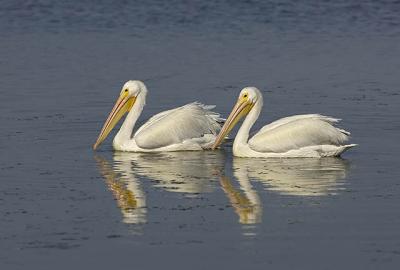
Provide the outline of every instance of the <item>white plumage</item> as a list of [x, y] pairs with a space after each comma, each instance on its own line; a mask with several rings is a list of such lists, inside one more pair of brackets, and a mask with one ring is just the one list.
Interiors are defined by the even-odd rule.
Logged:
[[251, 138], [249, 140], [249, 131], [259, 116], [263, 103], [262, 94], [256, 87], [247, 87], [242, 90], [237, 103], [232, 111], [214, 144], [213, 148], [217, 147], [222, 140], [237, 122], [244, 115], [248, 114], [237, 134], [234, 141], [233, 148], [233, 155], [243, 157], [315, 157], [338, 156], [345, 151], [356, 144], [344, 145], [349, 138], [350, 133], [334, 126], [339, 120], [334, 118], [317, 114], [313, 114], [297, 115], [283, 118], [266, 125]]
[[139, 81], [128, 81], [123, 87], [119, 98], [105, 123], [94, 147], [95, 149], [102, 142], [125, 112], [128, 112], [127, 116], [120, 129], [113, 141], [113, 146], [115, 150], [136, 152], [151, 152], [172, 151], [195, 150], [202, 150], [211, 146], [215, 139], [221, 127], [220, 123], [224, 121], [217, 113], [210, 111], [215, 106], [209, 106], [196, 102], [192, 103], [173, 109], [159, 113], [152, 117], [132, 135], [135, 124], [141, 113], [145, 104], [147, 89], [145, 85]]
[[134, 136], [136, 143], [140, 148], [147, 149], [153, 149], [181, 143], [186, 140], [191, 139], [201, 138], [205, 135], [211, 135], [215, 138], [221, 127], [218, 121], [220, 121], [219, 115], [209, 110], [215, 107], [213, 106], [208, 106], [195, 102], [170, 110], [158, 114], [149, 119], [145, 124], [138, 129]]
[[263, 152], [270, 152], [281, 153], [289, 151], [293, 149], [299, 149], [303, 147], [319, 145], [340, 145], [345, 143], [348, 139], [348, 132], [338, 129], [332, 125], [339, 120], [337, 119], [319, 115], [312, 115], [297, 115], [278, 120], [264, 127], [249, 140], [249, 146], [256, 151]]

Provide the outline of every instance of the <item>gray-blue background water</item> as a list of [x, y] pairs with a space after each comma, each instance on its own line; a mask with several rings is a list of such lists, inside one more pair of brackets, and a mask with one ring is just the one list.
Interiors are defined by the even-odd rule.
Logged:
[[[398, 269], [400, 262], [400, 171], [399, 167], [400, 95], [400, 1], [102, 1], [2, 1], [0, 5], [0, 269], [67, 269], [89, 267], [100, 269], [153, 269], [160, 267], [171, 269], [229, 268], [234, 269]], [[109, 138], [96, 153], [91, 147], [124, 82], [129, 79], [143, 79], [149, 90], [147, 104], [140, 120], [144, 121], [158, 112], [196, 100], [217, 105], [216, 110], [226, 116], [232, 107], [241, 88], [251, 85], [261, 88], [266, 103], [255, 128], [283, 116], [304, 113], [320, 113], [342, 118], [341, 126], [352, 132], [352, 142], [360, 144], [339, 159], [305, 160], [261, 160], [232, 158], [229, 142], [222, 150], [216, 151], [147, 155], [113, 153]]]

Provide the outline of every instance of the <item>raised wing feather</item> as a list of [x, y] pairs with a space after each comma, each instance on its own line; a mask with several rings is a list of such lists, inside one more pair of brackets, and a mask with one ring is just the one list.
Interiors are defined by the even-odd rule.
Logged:
[[209, 111], [215, 106], [208, 106], [198, 103], [191, 103], [184, 106], [174, 109], [162, 112], [152, 117], [135, 133], [134, 138], [138, 146], [145, 149], [153, 149], [179, 143], [192, 138], [199, 138], [207, 134], [212, 134], [216, 135], [219, 131], [221, 126], [220, 126], [219, 122], [223, 121], [216, 112]]
[[332, 125], [340, 120], [338, 119], [316, 114], [308, 114], [306, 115], [297, 115], [281, 119], [265, 126], [249, 140], [249, 146], [256, 151], [263, 152], [274, 152], [279, 153], [286, 152], [290, 150], [297, 149], [308, 146], [321, 145], [342, 145], [348, 140], [348, 136], [350, 133], [344, 130], [335, 127]]

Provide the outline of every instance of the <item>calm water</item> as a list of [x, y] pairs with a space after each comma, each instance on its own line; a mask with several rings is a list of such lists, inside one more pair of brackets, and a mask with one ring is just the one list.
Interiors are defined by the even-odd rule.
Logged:
[[[215, 3], [152, 0], [141, 3], [130, 1], [4, 1], [0, 1], [0, 84], [0, 269], [68, 269], [90, 267], [100, 269], [152, 269], [163, 267], [169, 269], [294, 269], [398, 269], [400, 265], [400, 171], [399, 167], [400, 99], [400, 1], [304, 1], [298, 4], [287, 1], [219, 1]], [[155, 113], [196, 100], [217, 106], [216, 110], [227, 116], [240, 89], [251, 84], [263, 90], [265, 105], [256, 127], [284, 116], [302, 113], [322, 113], [344, 119], [341, 126], [353, 132], [352, 142], [360, 145], [339, 159], [263, 160], [233, 158], [229, 143], [220, 151], [150, 154], [113, 153], [109, 138], [96, 153], [90, 149], [124, 82], [129, 79], [142, 79], [149, 88], [148, 101], [140, 120], [144, 121]]]

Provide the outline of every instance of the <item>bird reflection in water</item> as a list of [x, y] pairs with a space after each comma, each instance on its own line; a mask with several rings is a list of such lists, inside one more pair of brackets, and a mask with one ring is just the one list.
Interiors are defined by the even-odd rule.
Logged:
[[[107, 160], [99, 156], [94, 156], [100, 172], [104, 178], [109, 190], [111, 191], [115, 198], [123, 216], [123, 222], [127, 224], [142, 224], [147, 222], [146, 216], [147, 212], [146, 203], [146, 196], [141, 187], [140, 183], [133, 173], [130, 160], [122, 157], [123, 156], [114, 156], [114, 163], [112, 167]], [[131, 233], [137, 234], [141, 234], [141, 230], [135, 228]]]
[[162, 188], [170, 192], [179, 192], [184, 194], [188, 197], [194, 197], [200, 194], [212, 192], [215, 188], [216, 182], [215, 170], [222, 170], [224, 160], [221, 153], [208, 151], [194, 152], [168, 152], [155, 154], [120, 152], [115, 152], [113, 156], [114, 161], [112, 166], [103, 158], [99, 156], [95, 156], [100, 172], [104, 178], [108, 187], [113, 194], [122, 213], [124, 223], [135, 224], [147, 223], [147, 218], [146, 195], [143, 191], [140, 182], [143, 179], [149, 179], [152, 183], [154, 187]]
[[193, 151], [189, 152], [166, 152], [155, 154], [135, 154], [123, 152], [117, 153], [115, 155], [127, 157], [132, 162], [136, 175], [150, 179], [155, 187], [162, 188], [168, 191], [183, 193], [188, 197], [196, 196], [201, 193], [208, 193], [214, 191], [216, 183], [211, 180], [215, 179], [215, 170], [221, 170], [224, 164], [223, 154], [209, 151], [202, 151], [200, 152]]
[[[233, 168], [238, 178], [245, 176], [252, 180], [261, 182], [267, 190], [276, 192], [282, 195], [303, 196], [316, 196], [335, 195], [346, 187], [344, 182], [349, 165], [347, 161], [339, 158], [319, 158], [321, 159], [310, 158], [265, 159], [234, 158], [233, 163]], [[241, 172], [237, 175], [236, 171]]]
[[161, 188], [167, 191], [183, 193], [187, 198], [215, 191], [217, 182], [212, 180], [218, 179], [222, 189], [239, 218], [238, 221], [247, 228], [252, 228], [250, 232], [244, 232], [244, 234], [253, 234], [258, 223], [262, 223], [263, 205], [257, 190], [252, 184], [261, 183], [267, 191], [271, 191], [287, 196], [320, 197], [328, 195], [334, 195], [344, 188], [346, 174], [349, 164], [345, 160], [336, 158], [309, 159], [305, 158], [271, 159], [233, 158], [232, 165], [232, 172], [226, 172], [224, 151], [204, 151], [202, 152], [171, 152], [155, 154], [145, 154], [122, 152], [115, 152], [113, 157], [114, 161], [112, 167], [104, 158], [96, 157], [99, 168], [106, 181], [107, 185], [114, 195], [123, 216], [123, 222], [133, 224], [141, 224], [147, 222], [146, 194], [142, 190], [139, 180], [149, 179], [154, 187]]
[[227, 175], [220, 175], [220, 181], [222, 188], [227, 196], [236, 213], [239, 217], [239, 223], [244, 224], [244, 235], [248, 236], [252, 236], [256, 234], [256, 223], [262, 223], [263, 205], [256, 189], [252, 186], [251, 181], [254, 183], [259, 182], [263, 184], [266, 190], [289, 196], [314, 197], [322, 197], [328, 195], [336, 195], [339, 191], [344, 189], [346, 173], [349, 166], [348, 162], [342, 159], [336, 158], [310, 159], [301, 158], [279, 159], [267, 159], [235, 158], [234, 156], [232, 165], [233, 175], [239, 184], [239, 188], [235, 188], [234, 182], [230, 180]]
[[240, 189], [244, 192], [241, 194], [240, 190], [236, 189], [230, 180], [227, 176], [221, 175], [220, 178], [220, 182], [223, 190], [228, 198], [230, 203], [239, 217], [239, 223], [244, 224], [255, 224], [261, 222], [262, 212], [262, 206], [261, 201], [257, 193], [253, 188], [249, 180], [245, 177], [238, 179], [240, 185]]

